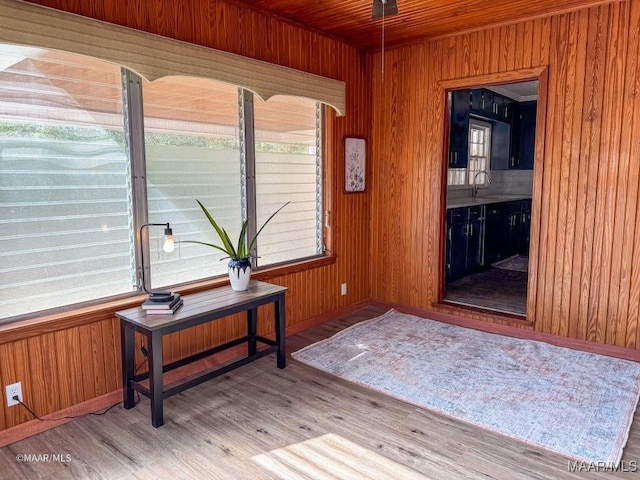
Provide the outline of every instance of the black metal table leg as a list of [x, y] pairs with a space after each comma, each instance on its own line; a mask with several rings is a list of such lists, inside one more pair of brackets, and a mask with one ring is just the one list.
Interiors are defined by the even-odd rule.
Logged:
[[152, 425], [157, 428], [163, 425], [163, 365], [162, 342], [162, 335], [160, 331], [155, 331], [147, 336], [148, 346], [149, 376], [149, 385], [152, 420]]
[[258, 316], [257, 308], [247, 310], [247, 325], [248, 347], [248, 356], [256, 355], [257, 350], [256, 338], [257, 332], [257, 314]]
[[277, 352], [277, 367], [281, 369], [285, 368], [286, 364], [285, 339], [285, 329], [286, 325], [285, 310], [285, 296], [283, 291], [278, 297], [278, 299], [275, 303], [275, 321]]
[[[285, 368], [286, 361], [285, 338], [285, 299], [286, 287], [252, 280], [246, 292], [232, 291], [230, 285], [191, 295], [185, 295], [183, 307], [174, 313], [153, 316], [140, 306], [117, 312], [116, 316], [121, 319], [122, 365], [123, 396], [126, 409], [134, 407], [134, 391], [150, 398], [152, 426], [157, 427], [164, 425], [163, 408], [164, 399], [265, 356], [277, 353], [277, 368]], [[247, 311], [247, 336], [235, 339], [164, 365], [162, 342], [164, 336], [233, 315]], [[213, 367], [164, 386], [163, 373], [244, 344], [247, 341], [248, 356], [219, 367]], [[275, 311], [275, 340], [258, 335], [258, 311], [260, 307], [273, 304]], [[135, 367], [135, 332], [144, 336], [146, 343], [149, 374], [137, 374]], [[257, 348], [264, 344], [267, 348]]]
[[121, 351], [122, 359], [123, 403], [125, 409], [130, 409], [135, 406], [134, 399], [134, 391], [130, 383], [135, 373], [135, 369], [134, 365], [135, 361], [134, 356], [135, 351], [134, 342], [134, 330], [128, 326], [127, 321], [120, 319], [121, 338], [122, 352]]

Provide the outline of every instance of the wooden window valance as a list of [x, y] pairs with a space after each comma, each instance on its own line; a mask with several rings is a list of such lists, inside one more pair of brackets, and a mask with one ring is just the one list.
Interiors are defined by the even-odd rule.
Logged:
[[345, 82], [202, 46], [197, 45], [33, 4], [12, 0], [0, 0], [0, 42], [58, 50], [84, 55], [115, 63], [131, 70], [149, 81], [168, 76], [189, 76], [213, 79], [248, 89], [265, 101], [275, 95], [289, 95], [309, 98], [331, 106], [342, 117], [345, 113]]

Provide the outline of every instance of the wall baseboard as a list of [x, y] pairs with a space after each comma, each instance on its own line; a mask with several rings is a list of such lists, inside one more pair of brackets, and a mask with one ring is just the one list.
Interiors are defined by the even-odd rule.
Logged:
[[[79, 417], [108, 408], [122, 401], [123, 397], [121, 388], [95, 398], [71, 406], [42, 417], [45, 421], [36, 419], [11, 427], [0, 432], [0, 447], [2, 447], [64, 424], [75, 419], [61, 417]], [[12, 408], [24, 408], [21, 405]]]
[[[605, 345], [583, 340], [566, 338], [516, 327], [460, 317], [451, 314], [374, 300], [364, 300], [311, 318], [287, 328], [286, 335], [290, 336], [324, 323], [332, 319], [347, 315], [362, 308], [370, 306], [385, 309], [395, 309], [401, 312], [490, 333], [543, 342], [559, 346], [633, 361], [640, 362], [640, 351], [627, 348]], [[35, 419], [19, 425], [0, 431], [0, 448], [69, 422], [74, 419], [60, 418], [67, 416], [81, 416], [107, 408], [122, 401], [122, 390], [118, 389], [93, 399], [63, 409], [43, 417], [45, 422]], [[240, 345], [210, 357], [192, 363], [166, 373], [163, 378], [166, 385], [206, 369], [214, 367], [246, 354], [246, 346]]]
[[[122, 388], [103, 395], [71, 406], [42, 417], [45, 421], [35, 419], [7, 429], [0, 431], [0, 448], [29, 437], [72, 421], [73, 419], [61, 417], [79, 417], [102, 410], [122, 401]], [[239, 345], [171, 371], [164, 374], [164, 383], [168, 384], [202, 371], [225, 363], [247, 354], [246, 345]], [[369, 305], [369, 300], [365, 300], [342, 307], [336, 310], [312, 317], [302, 322], [287, 327], [286, 332], [287, 337], [293, 335], [326, 322], [334, 318], [346, 315]], [[273, 338], [274, 334], [266, 336]]]
[[633, 361], [640, 362], [640, 350], [608, 345], [577, 339], [569, 338], [512, 326], [459, 317], [452, 314], [389, 303], [375, 300], [371, 300], [369, 305], [388, 309], [393, 308], [401, 312], [410, 314], [481, 331], [524, 339], [544, 342], [557, 346]]

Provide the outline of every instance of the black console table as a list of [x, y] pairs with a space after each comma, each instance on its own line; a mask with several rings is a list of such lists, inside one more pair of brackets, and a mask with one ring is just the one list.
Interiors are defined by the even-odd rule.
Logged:
[[[124, 408], [129, 409], [134, 407], [134, 390], [150, 398], [152, 423], [155, 428], [163, 425], [163, 399], [166, 398], [274, 352], [277, 352], [277, 368], [285, 368], [285, 293], [288, 288], [257, 281], [251, 281], [247, 291], [241, 292], [233, 291], [230, 286], [223, 287], [196, 294], [184, 296], [184, 305], [172, 315], [147, 315], [141, 307], [116, 312], [116, 316], [120, 318], [121, 328], [123, 386]], [[243, 337], [163, 366], [162, 337], [167, 334], [219, 319], [223, 317], [243, 311], [247, 311], [247, 335]], [[210, 369], [165, 387], [163, 383], [163, 373], [216, 353], [241, 344], [246, 342], [248, 346], [248, 355], [242, 359], [215, 369]], [[275, 341], [257, 335], [257, 307], [274, 302], [275, 316]], [[147, 340], [149, 373], [136, 375], [134, 361], [135, 354], [134, 337], [135, 330], [144, 335]], [[267, 344], [268, 348], [258, 350], [257, 343]], [[148, 388], [140, 382], [148, 379]]]

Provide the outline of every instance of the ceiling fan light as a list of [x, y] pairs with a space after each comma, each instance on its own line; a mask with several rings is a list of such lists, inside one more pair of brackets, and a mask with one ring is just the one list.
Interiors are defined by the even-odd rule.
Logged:
[[387, 1], [379, 0], [373, 0], [372, 13], [372, 19], [382, 18], [384, 12], [384, 17], [395, 15], [399, 13], [398, 8], [396, 0], [385, 0]]

